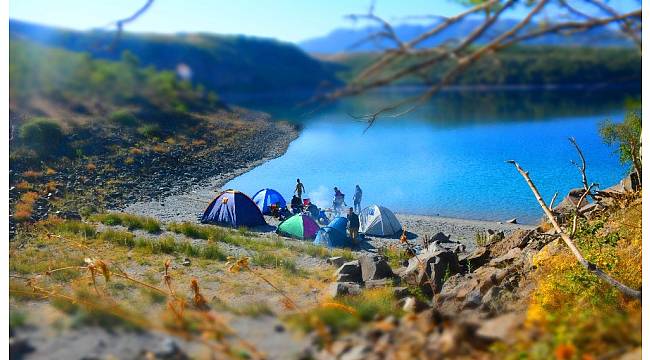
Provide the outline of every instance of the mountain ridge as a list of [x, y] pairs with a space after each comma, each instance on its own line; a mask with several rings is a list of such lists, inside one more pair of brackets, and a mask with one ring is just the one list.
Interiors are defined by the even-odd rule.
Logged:
[[[389, 40], [384, 39], [373, 42], [368, 41], [360, 43], [371, 34], [378, 31], [380, 27], [372, 26], [367, 26], [359, 29], [347, 28], [338, 28], [323, 36], [310, 39], [297, 43], [307, 53], [330, 54], [344, 52], [371, 52], [393, 47]], [[606, 28], [596, 28], [589, 31], [567, 35], [552, 34], [523, 42], [524, 45], [582, 46], [597, 47], [627, 47], [632, 46], [632, 42], [612, 29]], [[479, 25], [483, 21], [478, 19], [466, 19], [450, 26], [442, 32], [421, 44], [422, 47], [434, 46], [453, 39], [463, 38]], [[408, 41], [436, 25], [436, 23], [426, 25], [406, 23], [394, 26], [395, 32], [399, 38]], [[478, 39], [477, 44], [484, 43], [493, 38], [499, 33], [514, 26], [517, 20], [511, 19], [503, 19], [496, 22], [491, 29]], [[529, 28], [535, 26], [540, 24], [532, 24]]]

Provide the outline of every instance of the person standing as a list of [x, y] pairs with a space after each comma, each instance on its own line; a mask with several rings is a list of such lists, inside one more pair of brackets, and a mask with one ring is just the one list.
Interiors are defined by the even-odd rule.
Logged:
[[302, 199], [302, 195], [305, 191], [304, 185], [301, 182], [299, 178], [298, 177], [294, 192], [301, 201]]
[[354, 210], [351, 206], [348, 210], [347, 221], [348, 219], [348, 227], [349, 233], [353, 243], [357, 246], [358, 243], [357, 237], [358, 238], [360, 224], [358, 215], [354, 212]]
[[362, 212], [361, 211], [361, 208], [362, 190], [359, 185], [356, 185], [353, 201], [354, 210], [358, 213]]

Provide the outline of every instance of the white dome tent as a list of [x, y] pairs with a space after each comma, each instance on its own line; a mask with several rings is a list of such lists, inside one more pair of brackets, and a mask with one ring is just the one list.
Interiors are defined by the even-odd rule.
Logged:
[[385, 207], [378, 205], [370, 205], [362, 210], [359, 215], [360, 221], [360, 232], [367, 235], [382, 236], [390, 236], [402, 231], [402, 226], [392, 211], [391, 211]]

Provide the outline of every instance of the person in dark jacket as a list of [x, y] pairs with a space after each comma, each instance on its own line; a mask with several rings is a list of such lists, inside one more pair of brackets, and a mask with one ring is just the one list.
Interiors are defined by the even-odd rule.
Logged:
[[354, 212], [354, 210], [351, 206], [348, 210], [348, 216], [347, 214], [348, 224], [348, 230], [351, 238], [354, 244], [358, 243], [357, 239], [358, 237], [360, 224], [358, 215]]
[[295, 194], [292, 198], [290, 206], [291, 206], [291, 209], [294, 214], [298, 214], [298, 213], [302, 212], [303, 206], [301, 199], [297, 196]]

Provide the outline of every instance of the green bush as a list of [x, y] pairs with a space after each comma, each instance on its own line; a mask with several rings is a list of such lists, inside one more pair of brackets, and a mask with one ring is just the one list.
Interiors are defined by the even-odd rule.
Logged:
[[108, 119], [111, 122], [118, 125], [130, 127], [134, 127], [138, 124], [138, 120], [132, 113], [127, 110], [118, 110], [112, 113], [111, 113]]
[[20, 139], [24, 145], [32, 149], [40, 156], [54, 155], [61, 154], [65, 148], [65, 137], [61, 127], [59, 124], [52, 120], [44, 118], [35, 118], [26, 123], [21, 127], [19, 135]]
[[163, 134], [162, 133], [160, 126], [157, 124], [148, 123], [138, 127], [137, 132], [143, 136], [149, 138], [154, 138], [159, 137]]

